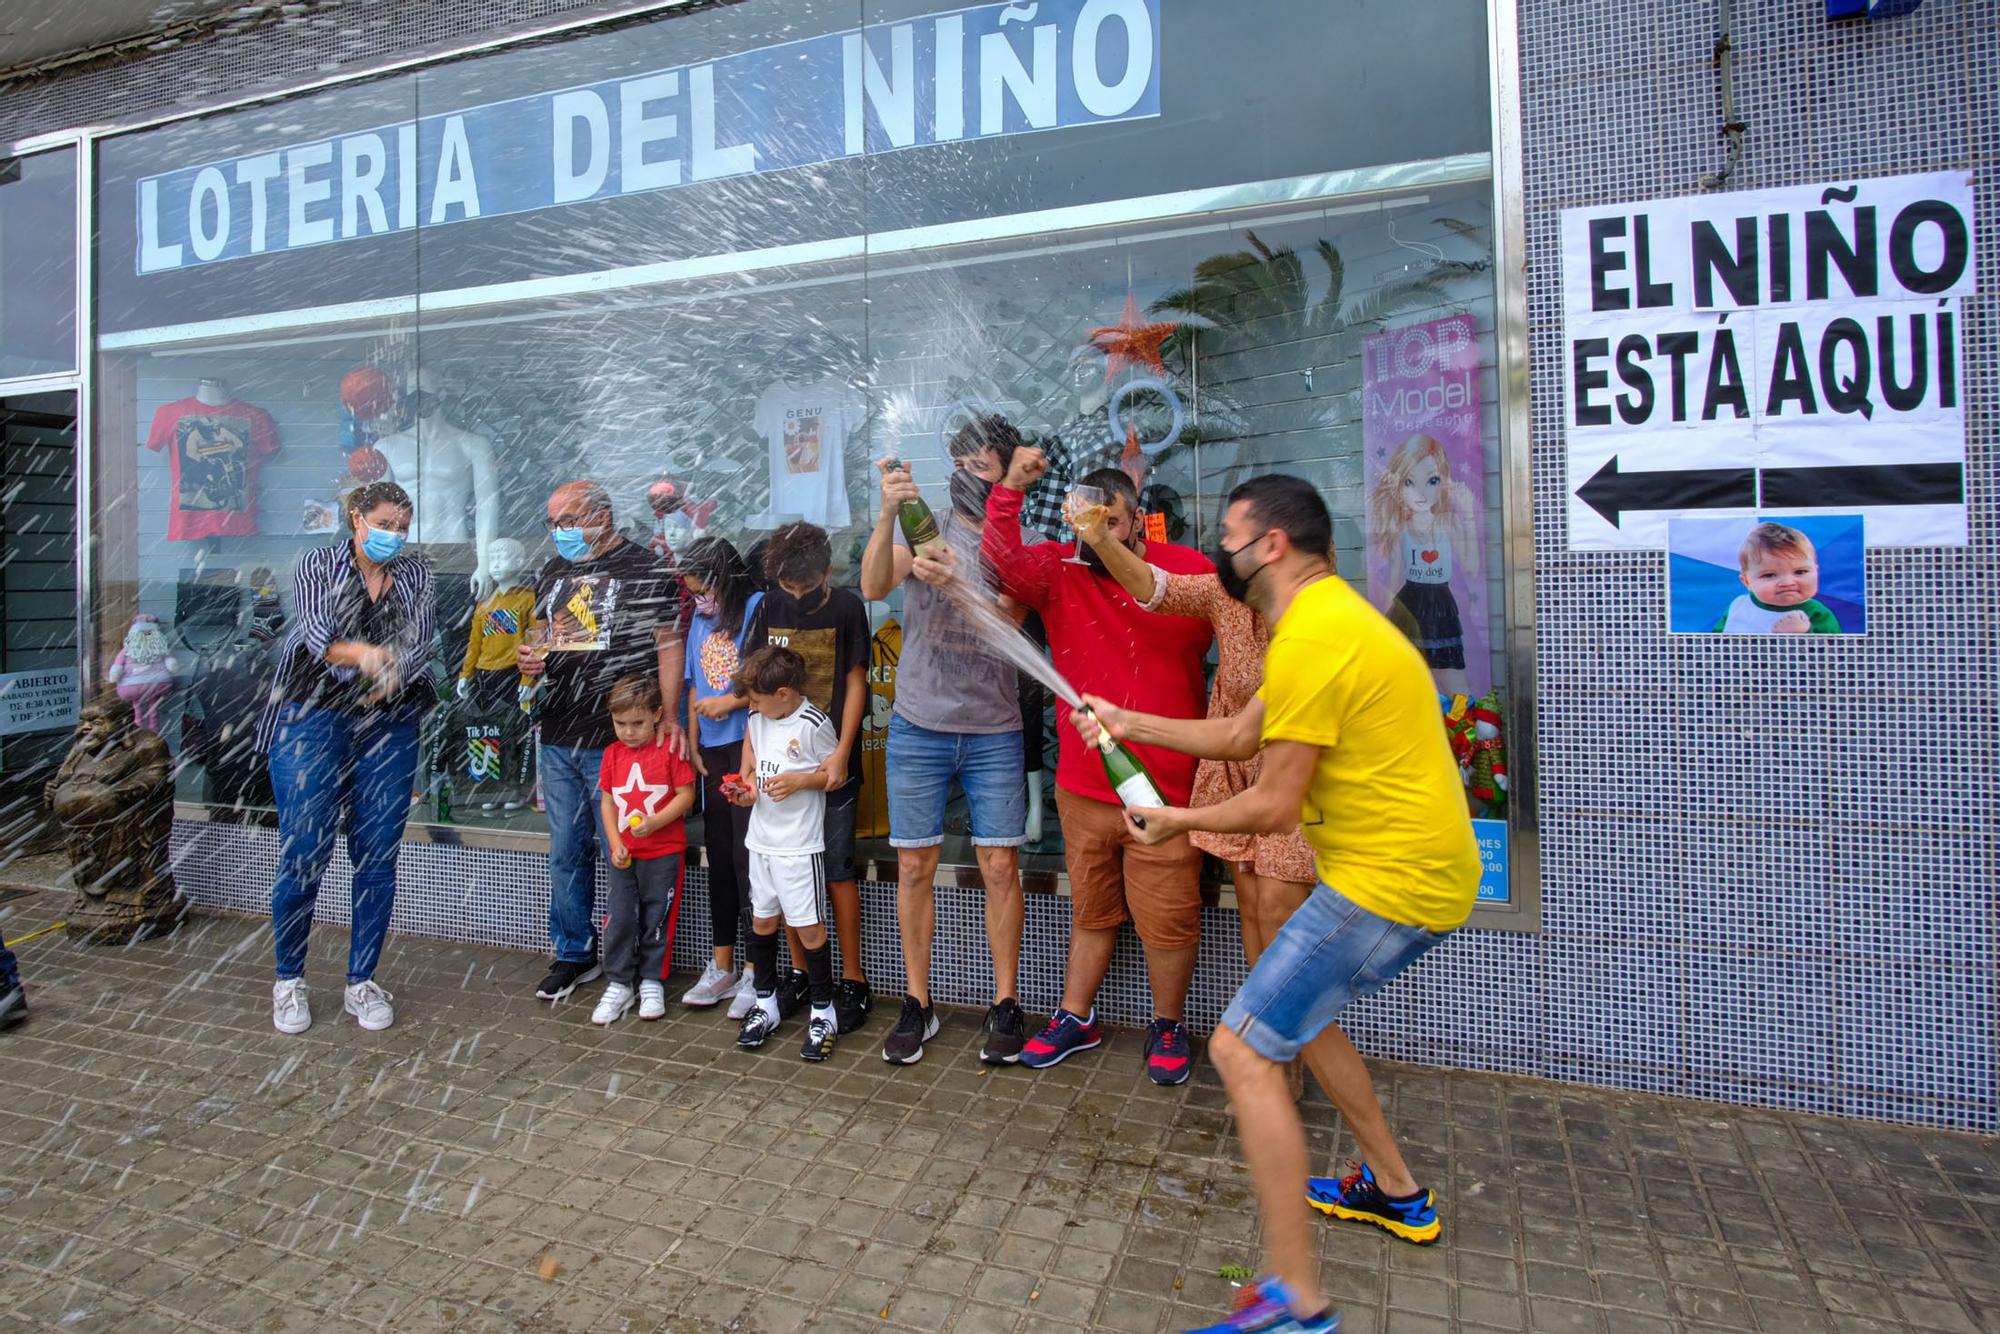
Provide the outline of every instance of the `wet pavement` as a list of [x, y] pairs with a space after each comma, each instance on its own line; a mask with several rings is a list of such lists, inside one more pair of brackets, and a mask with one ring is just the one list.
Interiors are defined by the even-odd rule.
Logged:
[[[1219, 1318], [1232, 1294], [1222, 1268], [1257, 1264], [1256, 1219], [1218, 1080], [1204, 1064], [1189, 1087], [1159, 1091], [1144, 1080], [1135, 1031], [1039, 1075], [977, 1063], [977, 1014], [955, 1010], [917, 1067], [882, 1063], [888, 1004], [823, 1067], [798, 1061], [796, 1020], [762, 1053], [739, 1053], [725, 1017], [672, 1008], [665, 1022], [590, 1026], [593, 994], [553, 1009], [530, 998], [540, 960], [505, 951], [393, 938], [379, 977], [396, 995], [398, 1025], [370, 1035], [339, 1013], [345, 933], [322, 927], [312, 944], [315, 1026], [292, 1039], [270, 1029], [268, 924], [204, 915], [175, 937], [126, 950], [86, 951], [50, 934], [20, 948], [33, 1017], [0, 1039], [9, 1088], [0, 1120], [0, 1329], [910, 1330], [1175, 1329]], [[1528, 1080], [1382, 1064], [1376, 1074], [1413, 1166], [1439, 1193], [1447, 1224], [1442, 1244], [1422, 1250], [1346, 1224], [1323, 1225], [1324, 1280], [1352, 1333], [1446, 1330], [2000, 1330], [2000, 1141], [1588, 1090]], [[52, 922], [60, 898], [43, 893], [0, 903], [0, 927], [10, 942]], [[1345, 1162], [1339, 1120], [1316, 1092], [1305, 1105], [1318, 1164]]]

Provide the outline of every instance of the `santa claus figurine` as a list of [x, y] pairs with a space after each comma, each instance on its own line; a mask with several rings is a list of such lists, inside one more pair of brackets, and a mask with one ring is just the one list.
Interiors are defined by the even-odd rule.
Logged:
[[158, 733], [160, 720], [160, 705], [173, 690], [178, 663], [171, 651], [164, 631], [155, 615], [140, 613], [132, 621], [120, 652], [113, 659], [107, 672], [107, 681], [116, 687], [117, 695], [132, 705], [135, 723], [143, 729]]

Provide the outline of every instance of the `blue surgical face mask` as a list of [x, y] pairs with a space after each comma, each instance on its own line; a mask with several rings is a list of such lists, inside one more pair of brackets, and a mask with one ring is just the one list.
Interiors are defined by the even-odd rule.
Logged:
[[398, 556], [407, 542], [406, 535], [384, 529], [368, 527], [363, 538], [362, 551], [370, 560], [380, 564], [389, 562]]
[[560, 527], [552, 530], [551, 534], [553, 543], [558, 553], [565, 559], [571, 561], [582, 561], [590, 555], [590, 543], [582, 527]]

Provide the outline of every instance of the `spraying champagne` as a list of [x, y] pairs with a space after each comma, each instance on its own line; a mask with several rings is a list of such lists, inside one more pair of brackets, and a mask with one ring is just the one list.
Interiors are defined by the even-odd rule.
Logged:
[[[1156, 808], [1168, 805], [1151, 774], [1137, 754], [1117, 739], [1100, 722], [1096, 744], [1109, 782], [1128, 812], [1136, 808]], [[1143, 818], [1133, 816], [1134, 822], [1144, 829]]]

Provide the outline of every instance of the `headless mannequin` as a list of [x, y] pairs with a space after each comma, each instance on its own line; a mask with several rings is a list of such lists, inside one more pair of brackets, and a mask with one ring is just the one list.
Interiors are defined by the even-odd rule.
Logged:
[[204, 378], [199, 381], [194, 397], [200, 402], [211, 407], [222, 407], [233, 401], [233, 395], [225, 382], [218, 379]]
[[[485, 597], [495, 586], [489, 563], [498, 524], [500, 493], [491, 440], [446, 421], [428, 372], [419, 372], [417, 418], [411, 429], [379, 439], [375, 445], [389, 463], [388, 477], [410, 490], [416, 503], [409, 541], [423, 546], [473, 544], [475, 560], [470, 582], [474, 597]], [[466, 514], [473, 513], [473, 533], [467, 533]]]

